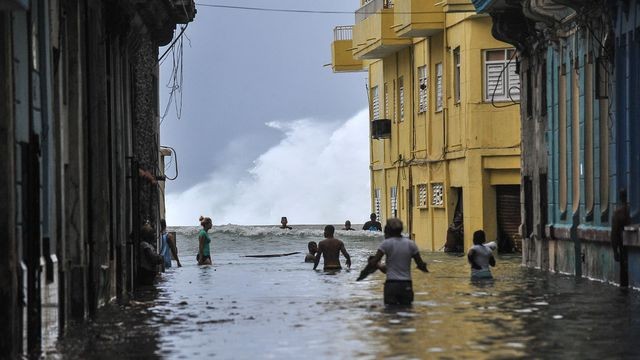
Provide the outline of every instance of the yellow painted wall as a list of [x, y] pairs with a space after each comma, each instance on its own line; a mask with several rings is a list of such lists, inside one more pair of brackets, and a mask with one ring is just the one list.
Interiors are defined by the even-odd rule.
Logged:
[[[484, 101], [484, 50], [510, 48], [491, 37], [491, 18], [470, 13], [446, 13], [446, 29], [425, 38], [412, 38], [410, 44], [378, 59], [365, 62], [368, 67], [370, 89], [378, 85], [381, 118], [392, 119], [392, 137], [386, 140], [371, 140], [372, 193], [378, 187], [382, 192], [381, 213], [383, 222], [391, 216], [390, 188], [396, 185], [398, 189], [398, 216], [405, 224], [405, 231], [413, 237], [421, 249], [436, 251], [443, 250], [447, 229], [453, 218], [458, 194], [458, 188], [462, 189], [465, 239], [465, 247], [469, 248], [474, 230], [484, 229], [490, 242], [497, 234], [495, 185], [518, 185], [520, 180], [519, 171], [520, 139], [519, 106], [497, 107]], [[419, 89], [417, 68], [427, 64], [428, 74], [428, 112], [418, 114]], [[460, 102], [454, 101], [453, 50], [460, 47]], [[443, 110], [436, 112], [436, 66], [440, 62], [443, 66]], [[444, 184], [444, 205], [433, 207], [431, 187], [436, 183]], [[417, 208], [418, 184], [426, 184], [428, 191], [427, 206]], [[399, 78], [404, 84], [404, 120], [400, 119]], [[385, 103], [385, 83], [389, 93], [388, 103]], [[358, 36], [370, 38], [378, 35], [363, 33]], [[375, 45], [367, 51], [377, 52]], [[372, 210], [375, 202], [372, 195]]]

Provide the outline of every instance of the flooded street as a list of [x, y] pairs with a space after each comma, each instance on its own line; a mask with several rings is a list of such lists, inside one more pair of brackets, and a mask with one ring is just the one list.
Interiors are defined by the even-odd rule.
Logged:
[[[132, 357], [183, 359], [215, 357], [225, 359], [269, 358], [279, 359], [307, 358], [399, 358], [585, 358], [620, 357], [637, 358], [640, 354], [640, 345], [635, 338], [640, 332], [640, 295], [636, 292], [622, 290], [610, 285], [527, 269], [520, 266], [520, 257], [498, 256], [494, 282], [470, 283], [466, 258], [439, 253], [424, 253], [430, 272], [426, 274], [413, 270], [415, 301], [412, 308], [386, 310], [382, 303], [383, 274], [378, 272], [361, 282], [355, 281], [368, 256], [374, 252], [382, 239], [380, 234], [357, 231], [346, 233], [338, 230], [336, 236], [344, 241], [353, 261], [353, 270], [330, 275], [312, 270], [313, 264], [303, 262], [308, 241], [322, 239], [321, 227], [298, 228], [287, 232], [274, 228], [220, 226], [211, 231], [213, 267], [195, 266], [198, 228], [177, 228], [178, 246], [183, 267], [170, 269], [159, 278], [156, 288], [141, 292], [128, 307], [105, 309], [93, 323], [73, 329], [58, 346], [58, 356], [64, 358], [113, 358]], [[288, 253], [300, 250], [298, 255], [268, 258], [251, 258], [244, 255]]]

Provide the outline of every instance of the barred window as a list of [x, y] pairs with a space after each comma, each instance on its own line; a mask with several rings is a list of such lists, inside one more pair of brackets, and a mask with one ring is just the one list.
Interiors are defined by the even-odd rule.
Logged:
[[443, 184], [441, 183], [432, 183], [431, 186], [431, 205], [434, 206], [443, 206], [444, 204], [444, 191]]
[[443, 74], [443, 70], [442, 63], [438, 63], [437, 65], [436, 63], [436, 111], [442, 111], [443, 107], [443, 80], [442, 78]]
[[398, 87], [399, 107], [399, 121], [403, 121], [404, 119], [404, 103], [405, 105], [404, 96], [404, 88], [403, 79], [401, 76], [398, 80]]
[[377, 217], [378, 221], [382, 222], [381, 215], [381, 190], [382, 189], [376, 188], [374, 192], [375, 193], [374, 200], [374, 205], [375, 207], [374, 211]]
[[419, 104], [418, 113], [422, 113], [426, 112], [428, 107], [427, 84], [427, 69], [426, 65], [418, 67], [418, 82], [419, 90], [418, 88], [419, 96]]
[[390, 188], [390, 202], [391, 216], [393, 217], [397, 217], [397, 205], [398, 201], [397, 196], [397, 188], [398, 187], [394, 186]]
[[425, 184], [421, 184], [417, 185], [417, 204], [419, 208], [423, 208], [427, 207], [427, 185]]
[[389, 113], [390, 114], [389, 102], [389, 98], [388, 83], [385, 83], [384, 86], [384, 109], [385, 119], [390, 119]]

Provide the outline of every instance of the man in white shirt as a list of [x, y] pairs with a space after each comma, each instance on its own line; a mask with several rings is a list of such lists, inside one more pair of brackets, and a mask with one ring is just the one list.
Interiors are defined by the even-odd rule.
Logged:
[[[424, 272], [428, 272], [427, 266], [420, 256], [418, 248], [414, 241], [410, 239], [402, 237], [403, 224], [400, 219], [393, 218], [388, 220], [384, 228], [385, 238], [377, 251], [376, 255], [369, 259], [369, 264], [373, 266], [377, 266], [381, 271], [386, 272], [386, 280], [384, 288], [384, 301], [385, 305], [409, 305], [413, 302], [414, 295], [412, 287], [411, 268], [411, 262], [412, 258], [416, 262], [418, 269]], [[386, 255], [386, 264], [381, 266], [380, 261]]]

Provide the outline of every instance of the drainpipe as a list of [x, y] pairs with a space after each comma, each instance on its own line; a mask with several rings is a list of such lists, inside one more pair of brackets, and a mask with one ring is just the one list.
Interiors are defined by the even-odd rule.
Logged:
[[581, 241], [578, 235], [578, 227], [580, 223], [580, 211], [578, 210], [572, 215], [572, 225], [570, 231], [570, 238], [574, 245], [574, 250], [575, 276], [578, 278], [582, 277], [582, 265], [585, 260], [585, 256], [582, 252]]

